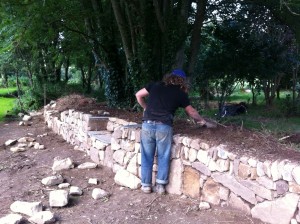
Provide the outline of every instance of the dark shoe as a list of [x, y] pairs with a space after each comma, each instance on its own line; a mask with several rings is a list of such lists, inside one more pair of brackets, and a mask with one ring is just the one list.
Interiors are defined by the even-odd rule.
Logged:
[[144, 193], [148, 194], [152, 192], [152, 190], [150, 186], [142, 186], [141, 189]]
[[162, 195], [166, 194], [165, 186], [161, 184], [156, 184], [155, 188], [155, 192]]

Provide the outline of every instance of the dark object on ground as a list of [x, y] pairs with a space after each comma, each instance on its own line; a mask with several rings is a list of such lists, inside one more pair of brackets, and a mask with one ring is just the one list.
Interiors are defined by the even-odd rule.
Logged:
[[231, 116], [235, 116], [241, 114], [247, 113], [247, 109], [248, 107], [246, 103], [245, 102], [241, 102], [237, 104], [230, 104], [224, 105], [224, 106], [219, 108], [219, 116], [222, 117]]

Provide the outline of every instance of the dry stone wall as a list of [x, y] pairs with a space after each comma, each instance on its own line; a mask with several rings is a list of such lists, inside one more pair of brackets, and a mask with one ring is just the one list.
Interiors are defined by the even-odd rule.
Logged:
[[[183, 194], [189, 197], [215, 205], [230, 206], [236, 208], [253, 217], [268, 223], [280, 224], [291, 223], [300, 223], [300, 164], [288, 160], [264, 161], [232, 153], [226, 145], [210, 145], [205, 140], [176, 134], [173, 139], [169, 184], [165, 187], [168, 193], [179, 195]], [[134, 189], [138, 189], [141, 183], [140, 176], [141, 171], [140, 136], [141, 125], [136, 123], [110, 117], [93, 117], [92, 115], [72, 110], [62, 112], [59, 116], [52, 106], [47, 105], [44, 112], [45, 122], [54, 132], [60, 135], [76, 149], [81, 150], [90, 156], [91, 160], [98, 164], [109, 167], [115, 172], [115, 183]], [[153, 169], [153, 182], [157, 171], [156, 159]]]

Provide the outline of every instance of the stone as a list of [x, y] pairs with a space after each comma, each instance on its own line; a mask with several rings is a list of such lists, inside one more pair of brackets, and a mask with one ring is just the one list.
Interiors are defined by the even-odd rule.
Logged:
[[180, 156], [181, 150], [181, 145], [179, 144], [173, 144], [171, 150], [171, 158], [174, 159], [176, 158], [177, 160]]
[[51, 191], [49, 195], [49, 203], [50, 207], [62, 207], [68, 205], [69, 195], [68, 191], [64, 190], [53, 190], [55, 191]]
[[199, 206], [199, 210], [206, 210], [210, 209], [210, 204], [207, 202], [200, 202]]
[[107, 197], [111, 196], [110, 195], [110, 194], [104, 190], [100, 188], [95, 188], [94, 190], [93, 188], [92, 194], [92, 198], [96, 200], [99, 199]]
[[55, 223], [56, 219], [53, 213], [49, 211], [43, 211], [36, 213], [36, 214], [29, 218], [29, 220], [31, 223], [40, 224], [48, 224]]
[[104, 158], [103, 163], [104, 166], [111, 168], [113, 167], [113, 151], [109, 145], [108, 147], [106, 147]]
[[221, 200], [228, 201], [230, 191], [229, 190], [229, 189], [222, 186], [220, 186], [219, 191], [219, 195]]
[[10, 150], [10, 151], [15, 153], [18, 152], [22, 152], [27, 150], [24, 148], [15, 147], [11, 147]]
[[29, 121], [33, 118], [32, 117], [28, 115], [24, 115], [22, 119], [22, 121]]
[[244, 212], [246, 215], [250, 215], [251, 211], [250, 206], [246, 203], [239, 197], [233, 193], [231, 193], [229, 197], [229, 201], [228, 202], [229, 206], [233, 207], [234, 208]]
[[200, 144], [199, 144], [201, 149], [206, 150], [208, 150], [210, 148], [209, 144], [208, 144], [204, 142], [200, 142]]
[[0, 219], [0, 224], [20, 224], [24, 222], [25, 220], [21, 215], [17, 214], [10, 214], [5, 216], [1, 218]]
[[295, 181], [299, 186], [300, 184], [300, 166], [296, 166], [292, 171], [292, 175]]
[[199, 150], [200, 148], [200, 142], [199, 141], [201, 140], [197, 139], [193, 139], [190, 144], [190, 147], [194, 149]]
[[185, 168], [183, 176], [183, 193], [193, 198], [198, 198], [200, 195], [200, 175], [198, 171], [190, 167], [185, 167]]
[[174, 159], [171, 161], [170, 168], [169, 179], [169, 183], [170, 184], [166, 185], [166, 191], [171, 194], [175, 194], [180, 195], [182, 192], [183, 173], [183, 165], [181, 160], [179, 159]]
[[115, 161], [121, 165], [125, 164], [124, 163], [124, 159], [126, 152], [122, 150], [118, 150], [113, 153], [113, 157], [114, 161]]
[[224, 149], [227, 147], [224, 145], [219, 145], [217, 148], [217, 153], [218, 157], [225, 160], [228, 159], [228, 151]]
[[264, 166], [262, 162], [258, 162], [257, 165], [257, 175], [260, 177], [265, 175], [265, 173], [263, 167]]
[[256, 204], [257, 203], [255, 195], [251, 190], [244, 186], [240, 183], [232, 176], [228, 175], [230, 174], [222, 173], [214, 173], [210, 176], [217, 182], [220, 183], [224, 186], [228, 188], [237, 195], [241, 196], [242, 198], [252, 204]]
[[264, 170], [263, 168], [265, 175], [266, 173], [267, 177], [271, 178], [272, 177], [271, 170], [271, 165], [272, 165], [271, 161], [267, 160], [265, 161], [264, 162]]
[[10, 139], [5, 142], [5, 146], [10, 146], [14, 145], [17, 141], [16, 139]]
[[30, 216], [32, 216], [38, 212], [42, 211], [42, 202], [30, 202], [20, 201], [16, 201], [10, 205], [11, 212], [12, 211], [16, 213], [19, 213], [24, 214]]
[[52, 168], [53, 171], [58, 171], [74, 168], [74, 166], [73, 161], [69, 158], [61, 159], [60, 157], [56, 157], [55, 156], [54, 161]]
[[198, 151], [196, 149], [192, 148], [189, 150], [188, 158], [190, 162], [194, 162], [197, 158], [197, 153]]
[[200, 150], [198, 150], [197, 157], [197, 159], [205, 165], [208, 165], [210, 160], [208, 153], [208, 151]]
[[292, 170], [293, 172], [293, 170], [296, 166], [296, 164], [291, 163], [287, 163], [287, 165], [286, 163], [281, 171], [282, 176], [283, 180], [289, 181], [293, 181]]
[[265, 198], [263, 199], [273, 200], [273, 195], [272, 191], [260, 185], [254, 181], [248, 180], [241, 180], [240, 183], [244, 186], [251, 190], [253, 192], [260, 197]]
[[81, 164], [76, 168], [81, 169], [92, 169], [97, 167], [97, 164], [95, 163], [90, 162], [86, 162], [82, 164]]
[[114, 178], [115, 183], [117, 183], [119, 185], [127, 187], [131, 189], [136, 189], [140, 188], [141, 184], [141, 180], [137, 177], [126, 170], [118, 170]]
[[192, 162], [192, 167], [196, 169], [202, 173], [203, 174], [207, 176], [210, 176], [211, 175], [211, 171], [208, 169], [209, 168], [202, 163], [200, 162], [194, 162], [193, 164]]
[[248, 163], [251, 167], [256, 168], [257, 167], [257, 163], [258, 163], [256, 159], [250, 158], [249, 157]]
[[220, 172], [225, 172], [229, 170], [230, 164], [229, 160], [227, 158], [226, 160], [222, 159], [218, 159], [216, 162], [217, 166], [216, 170]]
[[70, 183], [62, 183], [58, 185], [58, 188], [63, 189], [64, 188], [68, 188], [70, 185]]
[[282, 176], [278, 166], [279, 163], [277, 159], [276, 161], [273, 162], [271, 166], [271, 173], [273, 181], [276, 181], [282, 178]]
[[249, 168], [252, 168], [248, 165], [243, 163], [239, 163], [238, 174], [239, 177], [243, 179], [248, 179], [246, 178], [250, 177], [251, 173], [251, 169]]
[[282, 195], [286, 193], [286, 191], [287, 193], [289, 189], [289, 185], [286, 181], [282, 180], [279, 180], [275, 182], [276, 188], [276, 190], [277, 194]]
[[300, 194], [300, 186], [294, 182], [289, 182], [289, 192], [294, 193]]
[[98, 183], [98, 179], [96, 178], [89, 178], [88, 183], [90, 184], [97, 185]]
[[220, 189], [220, 184], [216, 182], [211, 178], [208, 178], [204, 184], [202, 191], [201, 197], [201, 201], [205, 201], [215, 205], [218, 205], [220, 202], [220, 197], [219, 193]]
[[42, 181], [41, 181], [43, 185], [48, 186], [52, 186], [57, 185], [63, 183], [64, 180], [62, 176], [61, 175], [57, 175], [55, 176], [50, 176], [42, 179]]
[[299, 195], [292, 193], [288, 193], [283, 197], [273, 201], [265, 201], [261, 203], [258, 204], [251, 209], [251, 213], [252, 217], [257, 218], [265, 222], [273, 224], [289, 224], [291, 219], [293, 217], [297, 207], [299, 199]]
[[100, 151], [96, 148], [95, 147], [91, 147], [90, 150], [90, 156], [91, 160], [97, 164], [100, 164], [100, 159], [101, 161], [99, 154]]
[[274, 182], [269, 178], [265, 176], [261, 176], [263, 177], [258, 177], [256, 180], [258, 183], [268, 189], [272, 190], [276, 190], [276, 186], [275, 182]]
[[135, 154], [131, 159], [128, 164], [127, 169], [126, 167], [127, 171], [128, 171], [133, 174], [136, 175], [138, 175], [138, 167], [139, 169], [137, 154]]
[[83, 193], [82, 189], [79, 187], [75, 186], [71, 186], [69, 190], [69, 195], [78, 196], [82, 195]]

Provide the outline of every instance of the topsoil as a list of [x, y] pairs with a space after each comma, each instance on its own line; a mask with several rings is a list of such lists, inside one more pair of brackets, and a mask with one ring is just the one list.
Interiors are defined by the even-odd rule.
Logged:
[[[210, 209], [205, 211], [198, 211], [199, 200], [175, 195], [144, 194], [139, 190], [132, 190], [114, 184], [114, 174], [109, 168], [103, 167], [87, 170], [76, 169], [76, 166], [84, 162], [90, 162], [90, 158], [82, 152], [74, 150], [74, 147], [48, 129], [42, 116], [33, 117], [32, 126], [19, 126], [19, 121], [12, 121], [0, 124], [0, 218], [10, 214], [10, 205], [17, 200], [30, 202], [41, 201], [45, 210], [50, 210], [56, 215], [57, 223], [72, 224], [137, 223], [200, 223], [204, 224], [223, 223], [259, 224], [264, 223], [227, 206], [214, 206]], [[174, 132], [203, 139], [207, 142], [213, 144], [227, 144], [228, 149], [261, 159], [276, 159], [285, 158], [297, 161], [300, 157], [299, 153], [287, 144], [280, 143], [276, 138], [256, 132], [252, 132], [238, 127], [230, 126], [225, 127], [219, 126], [214, 129], [203, 128], [184, 120], [176, 120], [174, 124]], [[42, 185], [41, 180], [46, 177], [53, 175], [52, 171], [53, 159], [57, 156], [64, 158], [70, 157], [75, 163], [75, 168], [61, 172], [66, 182], [83, 189], [83, 196], [72, 196], [67, 206], [60, 208], [49, 208], [49, 192], [58, 187], [46, 187]], [[141, 122], [141, 113], [132, 111], [111, 109], [104, 104], [97, 104], [92, 100], [76, 95], [58, 99], [56, 108], [60, 111], [71, 109], [90, 113], [102, 110], [110, 113], [110, 115], [130, 121]], [[45, 146], [45, 150], [36, 150], [31, 148], [23, 152], [13, 153], [3, 144], [9, 139], [18, 139], [27, 136], [32, 136], [36, 141]], [[97, 187], [109, 192], [111, 196], [104, 200], [94, 200], [91, 196], [92, 190]], [[97, 186], [88, 184], [88, 178], [96, 178], [100, 181]]]

